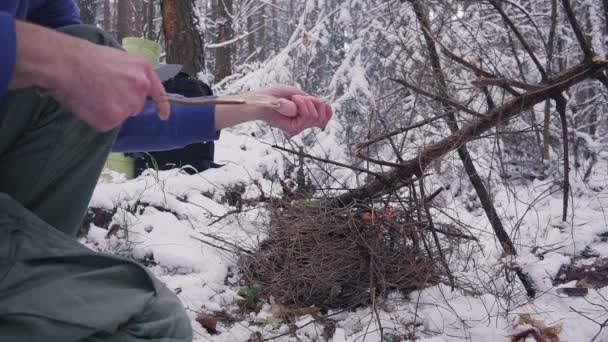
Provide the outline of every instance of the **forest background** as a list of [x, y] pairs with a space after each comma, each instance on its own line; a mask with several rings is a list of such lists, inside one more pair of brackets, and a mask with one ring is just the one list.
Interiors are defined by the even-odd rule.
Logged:
[[[291, 309], [314, 306], [322, 310], [309, 321], [286, 320], [287, 332], [278, 327], [254, 328], [261, 320], [239, 316], [239, 322], [248, 326], [247, 337], [329, 339], [341, 332], [345, 340], [371, 339], [388, 340], [469, 340], [522, 339], [607, 340], [608, 316], [607, 286], [608, 226], [606, 217], [608, 168], [608, 75], [608, 0], [306, 0], [79, 0], [83, 21], [103, 28], [119, 38], [138, 35], [161, 43], [164, 62], [183, 64], [185, 70], [211, 85], [216, 93], [236, 93], [277, 83], [294, 85], [333, 104], [335, 118], [325, 131], [312, 130], [291, 139], [261, 124], [244, 125], [222, 134], [219, 158], [240, 166], [218, 174], [201, 173], [216, 183], [196, 190], [215, 202], [192, 219], [208, 218], [190, 227], [204, 232], [204, 243], [234, 254], [235, 281], [226, 287], [262, 285], [261, 301]], [[159, 186], [145, 203], [172, 209], [181, 221], [185, 214], [167, 204], [167, 196], [187, 204], [196, 197], [183, 195], [197, 186], [190, 179], [172, 183], [173, 173], [155, 177]], [[139, 204], [127, 184], [118, 189], [101, 184], [91, 205], [107, 209], [121, 222], [116, 198], [104, 203], [107, 194]], [[192, 319], [207, 317], [226, 326], [219, 330], [239, 337], [229, 323], [197, 302]], [[207, 229], [219, 221], [247, 232], [243, 240]], [[129, 256], [150, 261], [151, 248], [144, 245], [129, 250]], [[138, 213], [134, 224], [122, 224], [122, 230], [145, 228]], [[344, 316], [342, 310], [364, 309], [355, 315]], [[200, 336], [214, 336], [206, 326]], [[253, 229], [247, 221], [263, 221]], [[321, 327], [315, 336], [309, 327]], [[157, 250], [155, 263], [163, 264]], [[227, 313], [229, 305], [215, 308]], [[165, 187], [170, 183], [183, 192]], [[240, 150], [231, 156], [230, 147]]]

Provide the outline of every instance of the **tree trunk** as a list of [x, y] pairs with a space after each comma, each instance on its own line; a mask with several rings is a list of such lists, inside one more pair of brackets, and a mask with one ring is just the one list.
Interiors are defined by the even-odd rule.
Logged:
[[[557, 0], [551, 0], [551, 23], [549, 37], [547, 45], [547, 70], [550, 74], [554, 69], [553, 62], [554, 48], [556, 35], [558, 16], [558, 7]], [[550, 157], [550, 130], [551, 104], [548, 99], [545, 104], [545, 109], [543, 125], [543, 135], [542, 156], [545, 166], [548, 165]]]
[[148, 0], [147, 5], [145, 11], [145, 20], [144, 37], [149, 40], [154, 41], [157, 39], [154, 21], [156, 13], [156, 1], [152, 0]]
[[103, 29], [108, 32], [111, 32], [112, 30], [111, 5], [109, 0], [104, 0], [103, 11], [102, 29]]
[[136, 11], [134, 14], [134, 36], [140, 37], [144, 37], [144, 31], [146, 20], [145, 22], [146, 17], [147, 7], [146, 2], [139, 0], [131, 0], [134, 7], [135, 7]]
[[96, 25], [97, 2], [94, 0], [77, 0], [76, 2], [80, 10], [81, 19], [84, 24], [92, 25]]
[[133, 36], [133, 20], [132, 22], [133, 14], [133, 9], [130, 0], [118, 0], [117, 5], [117, 27], [116, 35], [119, 42], [121, 42], [124, 37]]
[[262, 3], [260, 7], [259, 13], [260, 21], [260, 29], [258, 35], [258, 52], [259, 60], [266, 60], [266, 51], [267, 47], [266, 42], [266, 4]]
[[[501, 245], [505, 255], [518, 255], [509, 234], [505, 230], [499, 216], [494, 207], [492, 199], [476, 169], [467, 147], [463, 143], [457, 150], [459, 156], [463, 164], [470, 181], [474, 188], [478, 196], [480, 202], [493, 229]], [[439, 55], [433, 40], [426, 32], [423, 32], [437, 89], [443, 97], [450, 99], [447, 83], [440, 61]], [[421, 26], [430, 29], [431, 26], [428, 17], [428, 9], [424, 6], [420, 0], [411, 0], [417, 18]], [[535, 287], [530, 277], [520, 270], [516, 270], [516, 274], [520, 279], [529, 297], [534, 298], [536, 292]], [[457, 134], [460, 130], [455, 114], [452, 113], [447, 116], [446, 122], [452, 134]], [[442, 101], [442, 107], [447, 112], [453, 109], [451, 104]]]
[[[217, 43], [224, 43], [232, 38], [232, 21], [231, 17], [232, 7], [232, 0], [218, 0], [215, 4], [214, 15], [216, 20], [218, 33]], [[215, 49], [215, 78], [217, 82], [232, 74], [231, 51], [231, 44], [226, 44]]]
[[279, 38], [278, 19], [277, 4], [276, 0], [272, 0], [271, 12], [272, 20], [272, 25], [273, 45], [274, 51], [276, 54], [279, 50]]
[[163, 21], [163, 32], [165, 40], [166, 54], [166, 59], [167, 63], [183, 64], [183, 70], [188, 73], [194, 75], [204, 69], [204, 46], [203, 37], [198, 28], [198, 19], [195, 15], [194, 8], [194, 0], [163, 0], [161, 3], [161, 9]]
[[[247, 30], [249, 35], [247, 38], [247, 55], [250, 56], [256, 53], [257, 48], [256, 43], [256, 34], [252, 34], [252, 33], [255, 29], [255, 25], [253, 15], [248, 15], [247, 18]], [[254, 56], [253, 59], [256, 60], [258, 56]]]

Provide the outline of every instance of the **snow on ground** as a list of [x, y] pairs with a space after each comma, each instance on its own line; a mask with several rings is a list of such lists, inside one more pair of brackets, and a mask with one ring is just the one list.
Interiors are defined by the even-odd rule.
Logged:
[[[608, 257], [608, 244], [601, 241], [598, 234], [608, 231], [604, 209], [608, 206], [608, 194], [594, 192], [575, 183], [573, 202], [574, 221], [564, 226], [560, 221], [562, 199], [559, 187], [552, 183], [538, 181], [528, 187], [514, 186], [509, 193], [503, 190], [495, 194], [496, 205], [507, 229], [518, 243], [519, 257], [515, 260], [505, 260], [482, 210], [463, 210], [462, 198], [449, 191], [444, 192], [445, 213], [437, 213], [439, 220], [447, 220], [447, 215], [457, 217], [468, 226], [469, 233], [479, 238], [479, 243], [462, 244], [449, 259], [456, 277], [469, 282], [470, 291], [452, 291], [448, 285], [440, 285], [410, 294], [407, 298], [397, 293], [377, 304], [377, 316], [371, 308], [360, 308], [353, 312], [330, 311], [322, 324], [309, 315], [301, 317], [295, 324], [301, 328], [291, 335], [289, 326], [272, 319], [272, 305], [265, 305], [261, 313], [243, 313], [242, 320], [233, 324], [219, 323], [218, 334], [210, 335], [195, 319], [198, 314], [219, 311], [237, 312], [238, 273], [235, 254], [228, 252], [234, 245], [250, 248], [263, 238], [265, 211], [262, 207], [249, 208], [241, 214], [225, 216], [236, 208], [227, 204], [226, 190], [241, 184], [244, 198], [254, 198], [263, 193], [280, 195], [280, 186], [263, 175], [283, 174], [282, 156], [267, 143], [249, 134], [261, 128], [251, 125], [223, 133], [216, 149], [216, 161], [226, 166], [196, 175], [186, 175], [177, 171], [149, 172], [135, 180], [99, 183], [90, 206], [110, 209], [119, 207], [112, 221], [128, 229], [106, 239], [107, 230], [93, 226], [82, 242], [98, 250], [148, 260], [152, 271], [179, 295], [191, 317], [196, 341], [246, 341], [259, 331], [264, 339], [279, 336], [278, 341], [325, 341], [327, 321], [336, 326], [331, 341], [379, 341], [382, 334], [387, 341], [407, 340], [415, 337], [416, 341], [509, 341], [512, 334], [526, 329], [526, 325], [513, 327], [520, 314], [529, 314], [550, 326], [561, 325], [561, 341], [608, 341], [608, 330], [598, 333], [601, 324], [608, 318], [608, 289], [591, 290], [586, 298], [560, 296], [551, 281], [562, 264], [569, 263], [571, 254], [579, 253], [587, 246], [603, 257]], [[531, 275], [539, 290], [537, 299], [528, 302], [517, 281], [506, 282], [503, 268], [509, 263], [516, 263]], [[326, 135], [322, 150], [340, 159], [339, 151], [331, 151], [331, 135]], [[265, 141], [272, 141], [270, 132], [265, 134]]]

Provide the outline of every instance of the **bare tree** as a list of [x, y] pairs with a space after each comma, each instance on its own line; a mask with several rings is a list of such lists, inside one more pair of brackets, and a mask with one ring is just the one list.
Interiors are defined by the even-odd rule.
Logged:
[[155, 25], [156, 7], [156, 1], [152, 0], [148, 0], [147, 2], [144, 2], [145, 11], [144, 14], [144, 34], [143, 34], [146, 39], [154, 41], [157, 37], [156, 29]]
[[[431, 30], [429, 22], [425, 22], [423, 2], [412, 0], [415, 11], [421, 20], [421, 33], [427, 42], [430, 64], [435, 81], [424, 85], [401, 78], [390, 78], [410, 91], [440, 104], [441, 111], [428, 121], [395, 130], [357, 146], [358, 155], [367, 161], [387, 166], [393, 166], [394, 170], [376, 176], [375, 180], [360, 188], [343, 194], [324, 204], [340, 207], [386, 195], [412, 182], [412, 178], [423, 177], [428, 168], [452, 151], [457, 149], [466, 166], [467, 157], [462, 148], [470, 141], [478, 139], [480, 135], [531, 109], [536, 105], [544, 101], [555, 100], [557, 104], [557, 113], [561, 120], [563, 131], [562, 136], [564, 144], [564, 198], [563, 219], [566, 219], [569, 189], [568, 174], [569, 162], [567, 156], [569, 152], [567, 148], [568, 143], [567, 124], [565, 120], [566, 103], [563, 94], [571, 88], [589, 80], [604, 79], [604, 72], [608, 67], [608, 63], [603, 57], [595, 56], [593, 48], [583, 32], [568, 0], [562, 0], [567, 20], [575, 34], [582, 52], [582, 58], [578, 64], [559, 73], [549, 74], [539, 61], [529, 42], [499, 5], [497, 1], [490, 1], [513, 35], [517, 37], [519, 43], [538, 70], [541, 77], [540, 83], [530, 85], [524, 81], [506, 77], [481, 67], [451, 51], [441, 43]], [[451, 134], [445, 138], [424, 147], [413, 158], [396, 163], [377, 160], [365, 156], [360, 152], [371, 145], [428, 124], [445, 117], [451, 127]], [[452, 98], [446, 93], [447, 85], [441, 81], [444, 68], [438, 63], [439, 57], [434, 50], [434, 44], [439, 44], [443, 52], [453, 62], [459, 64], [477, 77], [471, 83], [482, 91], [488, 87], [496, 87], [511, 95], [488, 103], [485, 111], [478, 111]], [[495, 232], [506, 254], [516, 255], [515, 247], [504, 231], [495, 227]], [[474, 119], [460, 128], [454, 125], [454, 113], [462, 113]], [[490, 210], [486, 212], [491, 222], [497, 218], [496, 213], [492, 209], [488, 198], [483, 198], [483, 187], [476, 186], [478, 193]], [[534, 289], [524, 276], [520, 277], [529, 295], [534, 295]], [[467, 169], [472, 182], [477, 183], [474, 167]]]
[[104, 0], [103, 3], [103, 19], [101, 23], [102, 28], [110, 33], [113, 32], [113, 27], [112, 22], [113, 24], [112, 15], [112, 10], [110, 0]]
[[203, 70], [205, 61], [203, 48], [204, 46], [203, 37], [198, 27], [198, 18], [194, 10], [194, 0], [163, 0], [161, 3], [161, 9], [163, 21], [163, 33], [165, 41], [167, 63], [178, 63], [184, 65], [183, 70], [188, 73], [195, 74]]
[[98, 1], [94, 0], [77, 0], [76, 2], [80, 10], [81, 19], [83, 23], [91, 25], [96, 25], [96, 18], [98, 3]]
[[214, 16], [217, 28], [217, 42], [219, 45], [215, 50], [215, 78], [217, 82], [232, 74], [232, 45], [227, 42], [233, 37], [232, 23], [233, 5], [232, 0], [216, 0], [214, 3]]
[[120, 42], [125, 37], [132, 36], [134, 31], [133, 20], [133, 13], [134, 13], [132, 4], [130, 0], [117, 0], [117, 11], [116, 18], [117, 22], [116, 31], [117, 38]]

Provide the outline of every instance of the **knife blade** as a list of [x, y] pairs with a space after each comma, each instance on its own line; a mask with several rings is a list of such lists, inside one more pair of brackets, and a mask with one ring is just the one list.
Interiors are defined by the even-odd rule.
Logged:
[[156, 74], [162, 83], [174, 77], [182, 70], [183, 66], [178, 64], [162, 64], [157, 66], [152, 70], [156, 73]]

